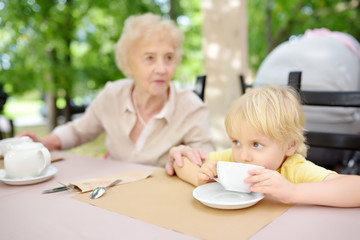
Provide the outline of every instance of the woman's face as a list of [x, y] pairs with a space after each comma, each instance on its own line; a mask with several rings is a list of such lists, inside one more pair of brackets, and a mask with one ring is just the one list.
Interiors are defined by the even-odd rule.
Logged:
[[160, 38], [155, 36], [145, 40], [140, 40], [133, 46], [133, 50], [131, 53], [129, 66], [132, 78], [134, 79], [137, 91], [151, 95], [161, 95], [166, 94], [171, 80], [175, 71], [178, 62], [175, 58], [175, 48], [171, 40], [172, 39]]

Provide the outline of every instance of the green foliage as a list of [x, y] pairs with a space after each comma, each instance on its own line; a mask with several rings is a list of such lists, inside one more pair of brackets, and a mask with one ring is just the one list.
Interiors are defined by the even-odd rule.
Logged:
[[[174, 79], [185, 84], [194, 83], [196, 74], [204, 74], [203, 57], [201, 45], [202, 37], [202, 17], [200, 9], [201, 0], [103, 0], [99, 1], [85, 0], [0, 0], [0, 83], [5, 85], [6, 92], [11, 95], [17, 95], [35, 89], [42, 91], [51, 91], [61, 97], [83, 96], [96, 89], [102, 88], [105, 82], [122, 78], [123, 74], [117, 69], [114, 59], [113, 47], [122, 30], [124, 20], [130, 15], [151, 12], [170, 17], [178, 22], [185, 34], [183, 61], [177, 70]], [[360, 21], [359, 0], [247, 0], [248, 10], [249, 40], [249, 61], [251, 69], [255, 72], [268, 53], [280, 43], [288, 40], [290, 36], [302, 34], [307, 29], [326, 27], [334, 31], [346, 32], [360, 40]]]
[[200, 4], [200, 0], [181, 0], [180, 3], [180, 7], [183, 12], [183, 16], [186, 16], [185, 21], [189, 21], [187, 26], [186, 24], [180, 25], [185, 34], [185, 39], [183, 45], [184, 51], [182, 63], [178, 68], [175, 77], [175, 79], [183, 84], [190, 84], [194, 83], [196, 79], [196, 75], [204, 74], [203, 62], [202, 43], [202, 29], [203, 19], [201, 13]]
[[[1, 7], [0, 12], [0, 83], [4, 84], [6, 92], [11, 95], [20, 95], [32, 89], [37, 89], [42, 92], [50, 91], [59, 97], [70, 97], [87, 95], [92, 90], [102, 88], [106, 82], [122, 78], [123, 74], [118, 70], [115, 64], [113, 48], [122, 30], [123, 23], [128, 16], [148, 12], [166, 15], [170, 15], [175, 21], [185, 13], [192, 17], [190, 24], [179, 26], [184, 30], [186, 37], [184, 44], [184, 63], [176, 73], [175, 79], [186, 82], [187, 81], [193, 82], [197, 73], [202, 70], [201, 37], [200, 0], [193, 1], [189, 0], [176, 1], [130, 0], [104, 0], [100, 1], [78, 0], [0, 0]], [[171, 12], [169, 11], [171, 2], [173, 7]]]
[[74, 0], [0, 0], [0, 4], [2, 4], [0, 26], [0, 83], [4, 84], [5, 89], [10, 95], [21, 94], [31, 89], [37, 89], [41, 91], [51, 91], [57, 95], [71, 97], [78, 95], [84, 95], [88, 89], [96, 89], [102, 87], [106, 81], [113, 80], [123, 77], [122, 73], [115, 67], [113, 47], [121, 32], [124, 20], [130, 15], [148, 12], [160, 13], [159, 6], [152, 1], [140, 0], [126, 0], [121, 1], [109, 0], [96, 1]]
[[255, 72], [268, 53], [275, 47], [281, 43], [288, 40], [290, 36], [303, 34], [308, 29], [323, 28], [327, 28], [333, 31], [339, 31], [348, 33], [352, 35], [357, 39], [360, 39], [360, 19], [359, 0], [294, 0], [290, 1], [286, 0], [248, 0], [249, 47], [249, 61], [251, 67]]

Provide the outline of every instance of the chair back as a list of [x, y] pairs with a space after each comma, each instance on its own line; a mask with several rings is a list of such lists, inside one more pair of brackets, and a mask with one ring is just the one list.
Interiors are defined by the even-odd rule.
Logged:
[[[327, 132], [323, 132], [311, 130], [306, 130], [305, 134], [306, 138], [306, 144], [310, 147], [309, 152], [313, 149], [319, 150], [320, 149], [324, 149], [335, 153], [339, 150], [344, 151], [342, 162], [332, 163], [326, 163], [326, 167], [330, 165], [333, 166], [343, 166], [338, 172], [345, 173], [350, 173], [352, 168], [358, 167], [354, 165], [354, 160], [359, 161], [360, 151], [360, 128], [358, 132], [350, 133]], [[303, 105], [337, 107], [353, 107], [360, 108], [360, 91], [319, 91], [301, 90], [301, 72], [290, 72], [288, 80], [288, 85], [293, 87], [298, 91]], [[348, 159], [344, 159], [346, 155]], [[360, 163], [355, 163], [359, 165]], [[324, 154], [324, 158], [326, 158]]]
[[0, 140], [6, 138], [13, 137], [14, 135], [14, 126], [13, 121], [14, 120], [10, 119], [4, 115], [3, 114], [4, 107], [8, 98], [8, 96], [3, 89], [3, 85], [1, 83], [0, 86]]
[[252, 84], [247, 84], [243, 75], [241, 74], [240, 73], [239, 77], [241, 89], [241, 93], [243, 94], [245, 93], [247, 88], [252, 88]]
[[206, 79], [206, 75], [198, 75], [197, 78], [194, 89], [193, 90], [194, 94], [195, 92], [204, 102], [205, 94]]
[[[317, 91], [301, 90], [301, 72], [290, 72], [288, 81], [288, 85], [294, 87], [299, 93], [303, 105], [321, 106], [336, 107], [360, 107], [360, 91]], [[308, 131], [305, 133], [307, 138], [307, 142], [309, 146], [341, 149], [356, 150], [360, 150], [360, 136], [358, 133], [350, 134], [334, 133], [324, 132]]]

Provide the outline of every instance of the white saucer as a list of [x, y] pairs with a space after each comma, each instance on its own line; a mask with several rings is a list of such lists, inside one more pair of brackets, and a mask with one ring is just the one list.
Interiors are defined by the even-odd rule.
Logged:
[[7, 177], [4, 169], [0, 169], [0, 181], [10, 185], [26, 185], [38, 183], [45, 181], [49, 179], [57, 173], [57, 168], [53, 166], [49, 166], [49, 167], [44, 173], [39, 176], [30, 178], [20, 179], [12, 179]]
[[218, 182], [213, 182], [199, 186], [193, 190], [193, 197], [201, 202], [205, 205], [213, 208], [224, 209], [237, 209], [246, 208], [251, 206], [255, 204], [265, 196], [261, 193], [257, 193], [253, 192], [249, 193], [245, 193], [229, 191], [225, 190]]

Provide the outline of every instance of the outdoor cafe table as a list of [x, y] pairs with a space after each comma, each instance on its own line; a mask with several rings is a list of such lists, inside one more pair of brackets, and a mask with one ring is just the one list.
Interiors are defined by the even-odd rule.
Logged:
[[[65, 159], [52, 163], [58, 170], [55, 176], [48, 181], [36, 184], [23, 186], [13, 186], [0, 182], [0, 239], [111, 239], [198, 239], [195, 237], [130, 217], [76, 200], [71, 197], [75, 193], [63, 192], [48, 194], [41, 194], [43, 190], [59, 186], [59, 182], [75, 181], [112, 174], [121, 171], [136, 169], [152, 170], [154, 167], [76, 155], [61, 151], [51, 153], [56, 157], [61, 157]], [[252, 239], [359, 239], [360, 219], [360, 208], [336, 208], [316, 206], [296, 205], [289, 209], [251, 236]]]

